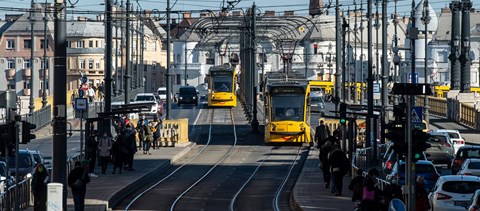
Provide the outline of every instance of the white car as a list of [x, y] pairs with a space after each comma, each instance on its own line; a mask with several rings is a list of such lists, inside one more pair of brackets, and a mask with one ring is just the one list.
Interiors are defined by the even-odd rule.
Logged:
[[474, 211], [479, 210], [480, 204], [480, 190], [477, 190], [473, 195], [470, 201], [470, 205], [468, 209], [466, 210], [470, 211]]
[[132, 101], [131, 104], [139, 103], [137, 104], [146, 103], [154, 103], [154, 105], [149, 109], [151, 110], [145, 113], [149, 114], [158, 114], [162, 112], [161, 110], [161, 106], [159, 106], [159, 104], [155, 95], [156, 94], [150, 93], [138, 93]]
[[465, 211], [470, 204], [471, 199], [476, 190], [480, 189], [480, 177], [473, 176], [455, 175], [449, 175], [447, 176], [441, 176], [437, 181], [433, 188], [428, 197], [433, 210], [438, 211], [449, 211], [460, 210]]
[[437, 129], [439, 130], [434, 130], [438, 132], [443, 132], [448, 134], [450, 138], [450, 139], [453, 143], [454, 149], [455, 154], [461, 146], [465, 146], [465, 139], [463, 138], [458, 130], [444, 129]]
[[462, 165], [458, 173], [456, 174], [461, 175], [467, 175], [480, 176], [480, 159], [476, 158], [469, 158], [471, 159], [466, 159]]

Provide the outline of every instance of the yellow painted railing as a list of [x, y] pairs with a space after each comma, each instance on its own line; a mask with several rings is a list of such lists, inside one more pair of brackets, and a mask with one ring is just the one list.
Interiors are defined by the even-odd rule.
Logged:
[[468, 104], [460, 103], [459, 107], [460, 111], [460, 115], [459, 122], [467, 126], [474, 128], [476, 128], [477, 116], [478, 113], [474, 107], [474, 106]]
[[[164, 120], [161, 125], [160, 128], [160, 136], [158, 141], [161, 147], [162, 146], [175, 146], [179, 144], [183, 145], [188, 143], [189, 142], [188, 135], [188, 119], [178, 119], [176, 120]], [[132, 122], [135, 129], [137, 122], [138, 124], [138, 119], [131, 119], [130, 122]], [[138, 146], [141, 143], [137, 143]]]

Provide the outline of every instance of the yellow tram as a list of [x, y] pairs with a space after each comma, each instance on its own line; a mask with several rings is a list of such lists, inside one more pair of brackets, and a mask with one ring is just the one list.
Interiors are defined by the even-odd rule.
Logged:
[[226, 64], [224, 65], [216, 66], [209, 68], [208, 81], [209, 86], [208, 101], [208, 106], [213, 107], [235, 107], [237, 103], [236, 93], [235, 92], [237, 77], [235, 70], [232, 66]]
[[265, 103], [265, 142], [268, 143], [310, 143], [311, 141], [310, 115], [309, 96], [309, 86], [308, 82], [303, 75], [286, 74], [277, 72], [271, 72], [267, 74], [265, 84], [266, 84], [264, 105]]

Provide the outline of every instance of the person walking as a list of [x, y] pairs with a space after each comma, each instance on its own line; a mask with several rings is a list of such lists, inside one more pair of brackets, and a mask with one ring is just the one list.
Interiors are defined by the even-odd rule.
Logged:
[[106, 172], [107, 167], [110, 160], [112, 145], [112, 139], [108, 136], [106, 132], [104, 132], [102, 137], [99, 140], [98, 149], [98, 153], [100, 157], [101, 171], [102, 174], [105, 174]]
[[325, 144], [322, 145], [320, 149], [320, 168], [322, 169], [324, 184], [325, 188], [329, 188], [331, 179], [330, 168], [330, 166], [328, 160], [328, 156], [329, 152], [333, 149], [332, 145], [330, 141], [326, 141]]
[[90, 178], [88, 174], [87, 175], [88, 169], [88, 167], [85, 168], [80, 161], [76, 161], [75, 164], [75, 168], [69, 173], [68, 178], [68, 185], [71, 189], [74, 203], [75, 211], [83, 211], [84, 209], [85, 202], [86, 188], [86, 184], [90, 182]]
[[113, 169], [112, 174], [115, 174], [117, 167], [119, 170], [119, 174], [121, 174], [127, 159], [129, 155], [128, 149], [127, 148], [125, 130], [122, 130], [120, 134], [118, 135], [116, 140], [114, 144], [113, 145]]
[[32, 190], [31, 190], [34, 197], [34, 210], [37, 211], [46, 211], [47, 195], [47, 185], [50, 181], [50, 178], [46, 169], [44, 165], [39, 163], [36, 167], [32, 176], [32, 180], [31, 185]]
[[334, 148], [332, 152], [331, 151], [328, 157], [328, 161], [330, 165], [331, 172], [336, 191], [335, 196], [342, 196], [343, 182], [343, 178], [346, 174], [348, 170], [349, 166], [349, 161], [345, 154], [341, 149], [339, 145], [335, 144]]
[[378, 201], [377, 203], [378, 197], [378, 191], [376, 187], [376, 178], [378, 177], [379, 173], [377, 169], [373, 168], [371, 168], [368, 172], [368, 173], [364, 181], [363, 193], [362, 198], [362, 208], [364, 211], [377, 210], [378, 210]]
[[145, 136], [145, 140], [143, 142], [143, 153], [146, 155], [151, 155], [151, 153], [149, 152], [151, 145], [151, 144], [153, 141], [153, 136], [150, 125], [149, 124], [145, 124], [144, 126]]
[[358, 169], [356, 173], [356, 175], [351, 181], [348, 188], [349, 188], [349, 190], [353, 191], [352, 198], [352, 202], [354, 202], [361, 201], [363, 196], [363, 190], [365, 177], [363, 175], [363, 171], [362, 169]]
[[428, 198], [428, 194], [424, 186], [424, 177], [420, 176], [418, 176], [416, 181], [415, 192], [416, 197], [415, 202], [415, 210], [418, 211], [427, 211], [431, 209]]
[[[137, 144], [138, 147], [143, 149], [143, 144], [146, 138], [145, 128], [146, 116], [144, 115], [142, 115], [139, 119], [135, 128], [136, 130], [136, 134], [138, 135]], [[144, 153], [145, 155], [145, 150]], [[147, 121], [148, 123], [148, 120]]]
[[92, 177], [98, 177], [94, 172], [96, 160], [97, 160], [97, 152], [98, 142], [96, 138], [96, 131], [93, 131], [89, 136], [86, 142], [86, 159], [89, 160], [89, 176]]
[[320, 123], [321, 124], [317, 126], [315, 130], [315, 137], [314, 141], [317, 145], [318, 149], [319, 148], [324, 145], [328, 137], [332, 136], [331, 135], [329, 127], [326, 125], [325, 125], [323, 120], [321, 120]]
[[95, 92], [95, 91], [92, 85], [91, 85], [89, 89], [87, 91], [88, 93], [89, 103], [93, 103], [94, 102]]

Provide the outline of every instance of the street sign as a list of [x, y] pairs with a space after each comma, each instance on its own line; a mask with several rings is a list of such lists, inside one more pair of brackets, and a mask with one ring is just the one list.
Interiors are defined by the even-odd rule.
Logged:
[[422, 124], [423, 110], [423, 108], [418, 106], [414, 106], [416, 107], [413, 107], [412, 111], [412, 115], [411, 120], [412, 124]]
[[81, 89], [85, 91], [88, 90], [88, 84], [84, 83], [81, 85]]
[[380, 84], [381, 83], [373, 83], [373, 94], [374, 100], [379, 100], [381, 99], [380, 90], [381, 92]]
[[389, 205], [389, 211], [406, 211], [406, 207], [404, 203], [399, 199], [395, 199], [397, 198], [393, 199], [392, 199]]
[[87, 82], [87, 78], [86, 74], [83, 74], [81, 80], [82, 80], [82, 84], [86, 84]]
[[86, 98], [75, 98], [75, 110], [84, 111], [88, 111], [88, 99]]
[[408, 73], [408, 82], [410, 83], [418, 83], [418, 73], [416, 73], [414, 74], [414, 78], [413, 82], [412, 82], [411, 73]]

